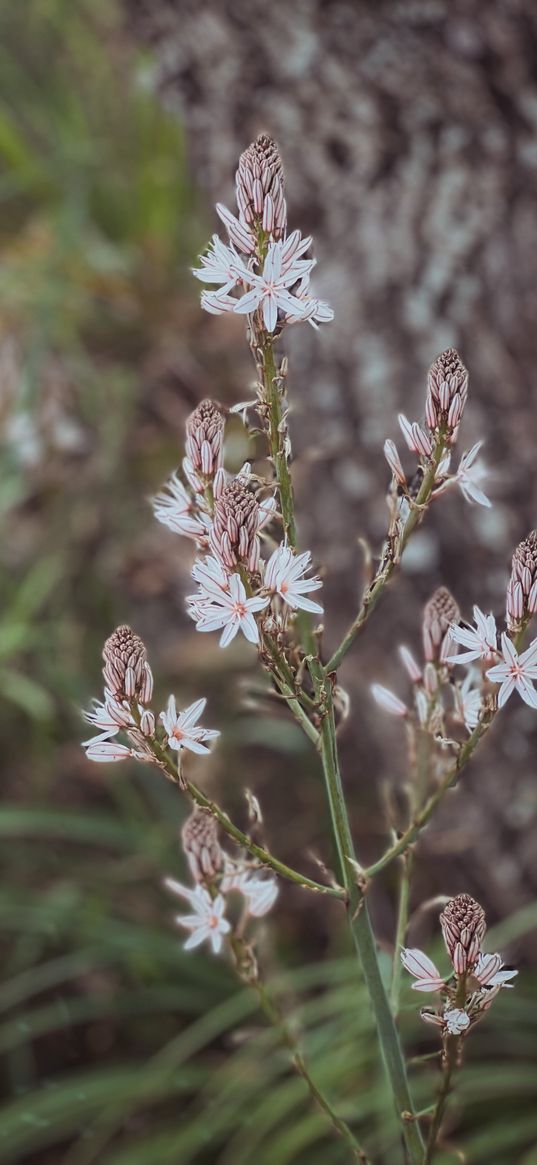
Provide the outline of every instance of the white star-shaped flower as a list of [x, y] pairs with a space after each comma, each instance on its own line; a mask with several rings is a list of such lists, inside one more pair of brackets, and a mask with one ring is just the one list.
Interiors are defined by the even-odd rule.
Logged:
[[484, 465], [476, 460], [478, 454], [484, 442], [479, 440], [469, 451], [463, 453], [455, 478], [466, 500], [489, 508], [492, 504], [481, 488], [479, 484], [486, 475], [487, 471]]
[[479, 684], [473, 685], [478, 675], [471, 670], [466, 676], [462, 684], [454, 687], [453, 692], [456, 716], [471, 732], [477, 725], [482, 711], [482, 693]]
[[210, 284], [220, 284], [219, 293], [226, 296], [245, 275], [245, 266], [233, 248], [224, 244], [216, 234], [214, 234], [206, 254], [201, 257], [201, 267], [192, 269], [193, 275], [202, 282]]
[[497, 655], [497, 633], [495, 620], [492, 614], [486, 615], [475, 605], [473, 611], [474, 616], [475, 628], [468, 628], [451, 625], [450, 632], [452, 640], [468, 649], [461, 654], [448, 657], [446, 662], [453, 663], [468, 663], [476, 659], [491, 660]]
[[191, 931], [190, 936], [184, 944], [184, 950], [193, 949], [206, 940], [210, 942], [214, 953], [218, 954], [222, 948], [223, 936], [230, 932], [230, 923], [224, 918], [225, 900], [220, 894], [213, 899], [204, 887], [198, 886], [193, 890], [172, 879], [166, 879], [165, 884], [172, 892], [186, 899], [193, 910], [193, 914], [182, 916], [176, 916], [175, 920], [178, 924]]
[[125, 761], [136, 754], [128, 747], [119, 743], [114, 740], [110, 740], [110, 736], [115, 733], [107, 732], [98, 735], [87, 741], [83, 742], [82, 746], [85, 750], [87, 759], [91, 760], [98, 763], [111, 763]]
[[254, 616], [268, 605], [270, 598], [259, 596], [247, 597], [243, 583], [238, 574], [231, 574], [227, 582], [227, 589], [214, 581], [214, 591], [211, 585], [214, 580], [206, 578], [201, 587], [198, 595], [189, 597], [188, 602], [189, 613], [196, 621], [197, 631], [206, 632], [223, 629], [219, 645], [224, 648], [228, 645], [240, 630], [249, 642], [259, 643], [259, 632]]
[[200, 754], [205, 754], [210, 751], [203, 742], [217, 737], [221, 734], [215, 730], [208, 730], [196, 724], [197, 719], [201, 716], [206, 705], [206, 699], [197, 700], [184, 711], [177, 712], [175, 697], [172, 694], [169, 698], [166, 711], [160, 712], [160, 718], [164, 726], [168, 739], [169, 748], [179, 751], [185, 749]]
[[286, 251], [288, 242], [273, 242], [269, 247], [261, 275], [249, 271], [245, 278], [251, 285], [251, 289], [234, 304], [234, 311], [240, 314], [250, 314], [261, 306], [266, 330], [271, 333], [275, 329], [279, 310], [288, 315], [302, 319], [308, 308], [296, 297], [289, 292], [289, 288], [303, 277], [306, 269], [310, 270], [315, 261], [298, 259], [295, 253], [290, 260]]
[[537, 639], [532, 642], [526, 651], [519, 655], [512, 641], [505, 632], [501, 635], [503, 661], [487, 671], [487, 678], [501, 685], [498, 695], [498, 707], [502, 707], [516, 689], [524, 702], [532, 707], [537, 708], [537, 692], [530, 681], [537, 678]]
[[319, 589], [322, 585], [322, 581], [316, 577], [308, 579], [304, 577], [311, 564], [311, 555], [309, 551], [296, 556], [291, 548], [282, 543], [272, 554], [265, 568], [264, 581], [265, 587], [278, 594], [285, 603], [293, 609], [300, 608], [313, 613], [323, 614], [323, 607], [319, 604], [304, 597], [306, 593]]
[[207, 535], [207, 530], [202, 521], [193, 514], [194, 507], [192, 499], [187, 490], [175, 473], [168, 481], [161, 492], [153, 500], [153, 506], [155, 517], [172, 531], [196, 539], [204, 539]]
[[276, 900], [279, 890], [276, 880], [270, 877], [263, 877], [238, 868], [232, 860], [228, 859], [224, 876], [221, 885], [222, 892], [227, 893], [233, 890], [239, 891], [246, 898], [247, 912], [253, 917], [261, 917], [268, 913]]

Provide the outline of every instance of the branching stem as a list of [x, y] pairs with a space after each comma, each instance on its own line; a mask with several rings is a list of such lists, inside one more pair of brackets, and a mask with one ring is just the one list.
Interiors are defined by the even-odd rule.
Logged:
[[254, 954], [246, 941], [235, 934], [231, 939], [237, 970], [242, 980], [256, 991], [261, 1009], [278, 1034], [283, 1045], [288, 1049], [292, 1066], [305, 1083], [313, 1100], [327, 1118], [335, 1132], [346, 1142], [353, 1160], [369, 1165], [369, 1159], [345, 1121], [337, 1115], [330, 1103], [314, 1081], [292, 1030], [262, 977]]

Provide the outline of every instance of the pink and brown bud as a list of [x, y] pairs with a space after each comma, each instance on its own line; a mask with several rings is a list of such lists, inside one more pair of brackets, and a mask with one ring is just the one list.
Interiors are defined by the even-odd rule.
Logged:
[[218, 824], [211, 815], [200, 808], [196, 807], [186, 821], [181, 834], [183, 847], [194, 880], [199, 883], [211, 882], [223, 869], [224, 857], [218, 838]]
[[524, 619], [537, 611], [537, 530], [533, 530], [515, 549], [512, 560], [511, 575], [507, 590], [507, 622], [509, 630], [517, 630]]
[[451, 639], [450, 632], [451, 625], [460, 621], [460, 610], [455, 600], [447, 588], [441, 586], [434, 593], [424, 608], [422, 626], [422, 631], [425, 659], [429, 662], [444, 662], [451, 649], [450, 643]]
[[206, 477], [213, 477], [222, 464], [223, 453], [224, 427], [225, 423], [223, 414], [219, 406], [213, 401], [206, 399], [201, 402], [186, 421], [186, 453], [195, 471]]
[[479, 961], [481, 946], [486, 930], [485, 914], [481, 906], [468, 894], [461, 894], [451, 900], [440, 915], [440, 922], [445, 943], [456, 974], [460, 976], [473, 969]]
[[284, 178], [283, 167], [277, 144], [269, 136], [262, 134], [241, 155], [236, 176], [236, 195], [240, 218], [248, 227], [253, 224], [271, 234], [276, 240], [281, 238], [285, 232], [286, 222], [286, 206], [284, 196]]
[[215, 502], [213, 523], [210, 536], [212, 550], [225, 567], [232, 569], [242, 563], [251, 571], [256, 571], [259, 561], [259, 548], [258, 531], [260, 520], [260, 512], [258, 502], [243, 480], [236, 478], [223, 488], [218, 498]]
[[442, 427], [451, 443], [455, 439], [468, 395], [468, 373], [455, 349], [449, 348], [439, 355], [429, 369], [427, 381], [427, 394], [425, 411], [427, 426], [431, 432], [436, 432]]
[[141, 704], [150, 703], [153, 687], [153, 678], [146, 656], [146, 649], [141, 639], [125, 624], [116, 629], [106, 641], [103, 650], [104, 667], [103, 673], [107, 689], [116, 701], [135, 701]]

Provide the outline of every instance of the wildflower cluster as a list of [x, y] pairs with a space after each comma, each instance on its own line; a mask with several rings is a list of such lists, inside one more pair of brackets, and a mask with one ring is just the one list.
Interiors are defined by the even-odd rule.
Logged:
[[462, 456], [456, 472], [450, 474], [451, 450], [456, 442], [468, 394], [468, 373], [455, 349], [449, 348], [439, 355], [429, 369], [424, 423], [412, 422], [403, 414], [399, 414], [399, 423], [407, 448], [418, 457], [418, 465], [412, 477], [408, 479], [395, 443], [388, 438], [384, 445], [384, 453], [393, 475], [394, 510], [405, 521], [413, 500], [417, 497], [426, 473], [432, 468], [432, 496], [436, 497], [454, 485], [458, 485], [467, 501], [488, 507], [491, 503], [479, 485], [486, 471], [477, 459], [483, 442], [478, 442]]
[[193, 949], [205, 941], [209, 942], [214, 954], [221, 952], [225, 936], [233, 929], [224, 911], [237, 893], [242, 896], [244, 915], [248, 918], [260, 918], [269, 912], [277, 898], [278, 888], [275, 879], [252, 872], [252, 863], [234, 859], [221, 848], [218, 839], [217, 824], [212, 816], [197, 807], [187, 820], [182, 831], [183, 847], [194, 883], [191, 887], [182, 884], [171, 878], [165, 879], [165, 886], [173, 893], [186, 900], [191, 910], [190, 914], [176, 916], [176, 922], [191, 933], [183, 946], [186, 950]]
[[[413, 686], [415, 713], [395, 694], [377, 683], [371, 687], [376, 702], [386, 711], [401, 718], [415, 718], [420, 727], [445, 738], [446, 696], [449, 702], [448, 713], [452, 720], [472, 732], [485, 714], [503, 706], [515, 691], [528, 706], [537, 708], [537, 691], [532, 681], [537, 680], [537, 637], [521, 652], [516, 642], [537, 608], [537, 534], [534, 530], [515, 550], [511, 576], [507, 590], [507, 628], [499, 634], [496, 619], [492, 613], [486, 614], [476, 605], [473, 609], [473, 624], [461, 623], [458, 606], [446, 588], [439, 588], [425, 607], [422, 627], [424, 644], [425, 666], [420, 667], [407, 647], [399, 647], [401, 657]], [[457, 678], [454, 669], [465, 668], [466, 673], [462, 681]]]
[[312, 246], [311, 236], [303, 238], [297, 229], [287, 235], [287, 214], [284, 193], [283, 169], [276, 144], [269, 138], [262, 134], [241, 156], [236, 176], [237, 217], [221, 204], [217, 204], [216, 210], [228, 233], [227, 245], [215, 234], [194, 275], [203, 283], [214, 286], [214, 290], [205, 290], [201, 296], [202, 308], [213, 314], [232, 312], [247, 315], [258, 313], [267, 333], [272, 334], [285, 323], [307, 321], [314, 326], [332, 320], [334, 314], [328, 305], [310, 294], [310, 275], [316, 261], [306, 257]]
[[452, 967], [448, 976], [443, 976], [429, 957], [419, 949], [402, 949], [401, 958], [404, 967], [414, 977], [413, 990], [440, 994], [440, 1003], [437, 1009], [423, 1008], [420, 1014], [425, 1021], [440, 1026], [443, 1037], [452, 1036], [463, 1037], [485, 1014], [502, 988], [513, 986], [508, 982], [518, 974], [516, 970], [505, 967], [499, 953], [488, 954], [481, 949], [486, 930], [485, 914], [478, 903], [467, 894], [461, 894], [450, 901], [440, 916], [441, 929]]
[[[129, 758], [162, 765], [159, 755], [166, 746], [177, 753], [184, 749], [196, 753], [208, 754], [207, 742], [219, 736], [219, 731], [202, 728], [197, 722], [205, 709], [206, 699], [198, 700], [182, 712], [177, 711], [175, 697], [170, 695], [166, 710], [159, 715], [160, 725], [150, 705], [153, 693], [153, 678], [142, 640], [127, 626], [119, 626], [105, 643], [103, 651], [105, 688], [103, 701], [94, 701], [93, 707], [84, 714], [85, 718], [99, 733], [83, 743], [88, 759], [101, 763], [118, 762]], [[122, 732], [129, 742], [126, 746], [115, 739]]]
[[[376, 606], [429, 502], [457, 484], [468, 501], [491, 505], [481, 488], [480, 441], [463, 455], [454, 474], [449, 467], [468, 396], [468, 373], [454, 348], [441, 353], [429, 369], [423, 421], [398, 418], [406, 444], [419, 463], [408, 477], [394, 442], [388, 439], [383, 449], [392, 472], [389, 532], [376, 568], [372, 568], [357, 615], [331, 658], [325, 663], [311, 619], [324, 611], [312, 595], [322, 587], [308, 551], [298, 553], [287, 425], [286, 362], [276, 352], [284, 328], [302, 320], [316, 326], [333, 318], [331, 309], [311, 293], [311, 239], [288, 229], [282, 164], [274, 141], [262, 135], [241, 155], [236, 176], [237, 214], [219, 204], [216, 210], [228, 234], [225, 243], [216, 234], [193, 274], [206, 285], [200, 303], [211, 314], [237, 313], [247, 316], [248, 338], [258, 375], [255, 400], [234, 406], [246, 425], [251, 407], [266, 438], [270, 473], [261, 477], [247, 462], [236, 475], [224, 468], [226, 411], [216, 400], [203, 400], [187, 419], [184, 461], [153, 501], [156, 519], [197, 546], [187, 610], [200, 633], [218, 632], [223, 649], [239, 634], [256, 647], [273, 684], [318, 752], [322, 766], [341, 884], [320, 884], [283, 863], [241, 830], [203, 791], [184, 778], [180, 762], [185, 751], [205, 755], [218, 732], [200, 727], [205, 698], [179, 711], [173, 694], [158, 715], [152, 708], [153, 680], [142, 641], [127, 627], [118, 628], [104, 646], [104, 696], [85, 716], [98, 733], [85, 743], [87, 758], [96, 761], [146, 760], [158, 766], [188, 794], [196, 805], [181, 834], [192, 880], [189, 886], [167, 877], [164, 885], [188, 904], [189, 912], [176, 920], [188, 933], [185, 950], [207, 942], [215, 954], [228, 950], [242, 979], [258, 990], [261, 1005], [273, 1024], [278, 1011], [268, 999], [253, 949], [245, 933], [250, 922], [268, 913], [278, 894], [274, 873], [308, 889], [344, 901], [383, 1049], [408, 1161], [420, 1165], [437, 1143], [447, 1090], [439, 1098], [425, 1158], [418, 1114], [414, 1114], [395, 1021], [400, 978], [394, 970], [391, 1002], [386, 997], [372, 939], [365, 886], [375, 874], [411, 848], [445, 793], [457, 782], [462, 768], [497, 711], [516, 689], [525, 703], [537, 708], [537, 638], [523, 651], [522, 636], [537, 607], [537, 531], [515, 550], [507, 596], [506, 628], [499, 637], [495, 617], [474, 606], [474, 625], [464, 622], [455, 599], [444, 586], [436, 590], [423, 609], [423, 659], [418, 662], [406, 645], [398, 649], [413, 690], [408, 704], [380, 684], [373, 685], [373, 695], [382, 708], [405, 721], [414, 780], [409, 791], [410, 820], [383, 855], [360, 878], [338, 764], [337, 705], [347, 702], [337, 678], [338, 667]], [[409, 948], [400, 956], [418, 991], [436, 992], [439, 1007], [422, 1011], [423, 1019], [440, 1027], [450, 1072], [453, 1065], [446, 1050], [476, 1023], [516, 972], [503, 967], [500, 955], [484, 953], [485, 920], [482, 908], [467, 895], [458, 895], [443, 911], [440, 922], [453, 970], [445, 978], [424, 952]], [[337, 1132], [343, 1135], [359, 1160], [369, 1159], [312, 1081], [290, 1031], [277, 1020], [294, 1065]], [[218, 826], [242, 848], [238, 859], [221, 849]], [[402, 886], [398, 934], [404, 934], [409, 882]]]

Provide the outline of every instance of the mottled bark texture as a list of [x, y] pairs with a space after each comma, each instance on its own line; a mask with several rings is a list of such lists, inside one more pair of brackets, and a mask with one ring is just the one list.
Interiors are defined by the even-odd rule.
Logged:
[[[156, 86], [185, 123], [193, 173], [207, 197], [231, 200], [234, 166], [240, 151], [262, 129], [276, 136], [286, 165], [290, 224], [314, 233], [319, 264], [315, 287], [336, 309], [336, 321], [316, 336], [304, 325], [292, 334], [293, 438], [296, 454], [303, 540], [331, 569], [327, 606], [332, 625], [343, 627], [356, 599], [360, 578], [356, 534], [365, 532], [377, 548], [383, 529], [387, 471], [381, 452], [384, 436], [397, 437], [396, 413], [422, 414], [427, 367], [441, 349], [454, 344], [470, 371], [470, 397], [461, 437], [465, 447], [482, 435], [487, 439], [485, 455], [493, 470], [494, 510], [470, 509], [460, 497], [440, 501], [411, 548], [407, 568], [364, 641], [367, 676], [400, 685], [395, 664], [379, 662], [378, 637], [418, 642], [418, 610], [437, 584], [447, 583], [467, 616], [472, 602], [501, 611], [511, 549], [536, 522], [535, 460], [537, 429], [537, 7], [528, 0], [417, 0], [381, 3], [311, 0], [268, 4], [259, 0], [125, 0], [128, 29], [155, 48]], [[489, 838], [472, 872], [477, 894], [492, 878], [497, 909], [503, 914], [528, 894], [537, 808], [531, 749], [537, 739], [535, 715], [514, 702], [468, 779], [465, 814], [469, 835], [453, 832], [452, 845], [467, 850], [476, 827]], [[366, 737], [348, 747], [355, 768], [363, 754], [370, 772], [391, 729], [369, 707]], [[443, 815], [443, 836], [428, 845], [450, 849], [446, 828], [461, 821], [454, 800]], [[362, 682], [349, 660], [344, 673], [356, 693]], [[442, 887], [452, 891], [465, 888], [463, 872]]]

